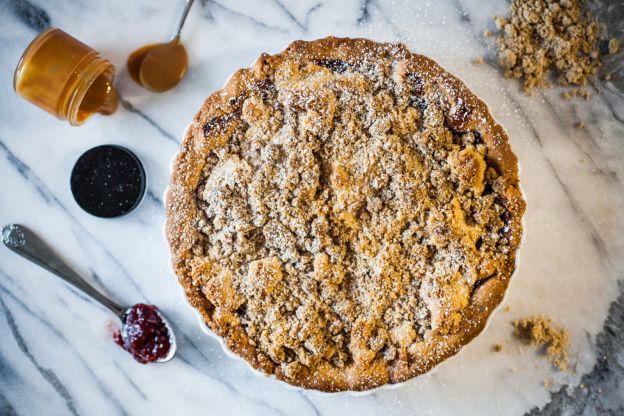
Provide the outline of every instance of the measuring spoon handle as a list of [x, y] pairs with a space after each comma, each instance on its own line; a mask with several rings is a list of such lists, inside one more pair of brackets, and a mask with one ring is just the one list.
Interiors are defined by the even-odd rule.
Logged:
[[36, 264], [61, 278], [103, 305], [118, 316], [121, 316], [125, 309], [102, 294], [97, 290], [83, 278], [74, 271], [36, 235], [25, 227], [17, 224], [10, 224], [3, 227], [2, 231], [3, 241], [6, 246], [14, 252]]

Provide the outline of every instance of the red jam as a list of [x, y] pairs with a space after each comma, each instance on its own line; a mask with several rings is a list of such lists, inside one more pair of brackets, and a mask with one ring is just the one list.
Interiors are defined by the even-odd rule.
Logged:
[[[171, 346], [171, 339], [168, 328], [159, 314], [156, 305], [136, 304], [129, 309], [123, 321], [121, 330], [116, 330], [113, 335], [114, 341], [123, 348], [132, 354], [137, 361], [144, 364], [156, 361], [164, 358], [168, 356]], [[125, 332], [125, 340], [121, 331]]]

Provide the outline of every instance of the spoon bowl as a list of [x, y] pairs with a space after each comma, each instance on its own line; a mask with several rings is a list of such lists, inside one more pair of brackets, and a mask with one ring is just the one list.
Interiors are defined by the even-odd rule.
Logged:
[[156, 311], [162, 320], [166, 327], [169, 334], [170, 343], [170, 347], [167, 355], [156, 360], [156, 362], [160, 363], [164, 363], [170, 361], [174, 357], [177, 350], [177, 342], [172, 328], [170, 323], [166, 320], [163, 314], [159, 311]]
[[188, 65], [188, 56], [184, 47], [181, 42], [181, 32], [189, 12], [194, 0], [186, 0], [186, 4], [178, 24], [176, 32], [169, 42], [146, 45], [134, 51], [129, 57], [127, 61], [127, 65], [128, 71], [132, 79], [152, 92], [163, 92], [174, 88], [181, 80], [185, 75]]
[[188, 56], [184, 47], [177, 37], [171, 41], [154, 47], [146, 53], [140, 65], [139, 77], [142, 85], [149, 90], [155, 92], [163, 92], [174, 88], [182, 79], [187, 70], [188, 62]]
[[133, 355], [136, 360], [143, 363], [148, 362], [167, 362], [174, 356], [177, 348], [176, 341], [172, 327], [161, 312], [154, 305], [136, 304], [131, 307], [124, 310], [120, 317], [122, 325], [120, 329], [115, 333], [114, 338], [117, 343]]

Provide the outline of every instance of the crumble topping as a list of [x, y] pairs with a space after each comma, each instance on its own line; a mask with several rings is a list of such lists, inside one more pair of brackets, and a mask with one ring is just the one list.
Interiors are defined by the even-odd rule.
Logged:
[[518, 187], [516, 160], [500, 127], [492, 121], [484, 106], [455, 79], [426, 58], [409, 54], [403, 45], [378, 44], [367, 40], [329, 38], [311, 42], [294, 42], [282, 55], [264, 56], [250, 69], [239, 71], [223, 89], [208, 98], [186, 138], [176, 161], [167, 200], [167, 233], [179, 277], [192, 304], [201, 311], [207, 324], [254, 367], [297, 385], [326, 390], [364, 389], [402, 380], [425, 372], [477, 335], [494, 306], [499, 303], [513, 268], [524, 205]]

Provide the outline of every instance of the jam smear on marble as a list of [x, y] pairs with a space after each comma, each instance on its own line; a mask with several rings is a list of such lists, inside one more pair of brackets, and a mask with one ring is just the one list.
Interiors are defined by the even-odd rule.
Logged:
[[[131, 307], [123, 320], [121, 330], [116, 330], [113, 335], [114, 341], [123, 348], [132, 354], [137, 361], [144, 364], [153, 362], [167, 357], [172, 346], [169, 331], [165, 323], [159, 314], [156, 306], [143, 304], [139, 303]], [[123, 330], [125, 333], [125, 340], [122, 334]]]

